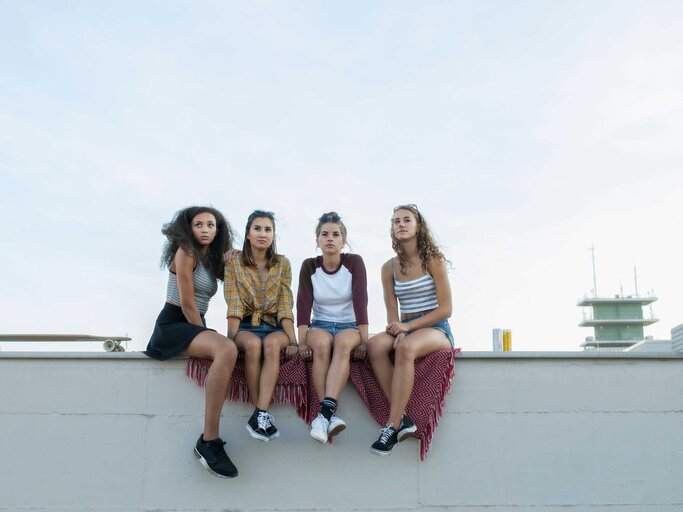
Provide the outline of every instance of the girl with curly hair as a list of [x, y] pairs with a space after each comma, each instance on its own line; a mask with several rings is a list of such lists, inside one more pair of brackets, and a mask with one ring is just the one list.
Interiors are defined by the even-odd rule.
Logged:
[[227, 306], [228, 336], [234, 339], [239, 350], [244, 353], [244, 370], [250, 396], [255, 406], [255, 410], [247, 423], [246, 428], [251, 436], [266, 443], [280, 436], [273, 422], [273, 417], [268, 411], [276, 384], [280, 366], [280, 353], [284, 348], [289, 357], [297, 351], [297, 343], [293, 321], [293, 297], [291, 289], [291, 268], [289, 260], [284, 256], [277, 253], [275, 241], [275, 221], [273, 212], [256, 210], [248, 216], [242, 252], [231, 256], [225, 270], [224, 293]]
[[[452, 348], [454, 341], [447, 319], [452, 315], [451, 294], [446, 265], [447, 261], [434, 241], [425, 220], [414, 203], [394, 208], [391, 229], [392, 247], [397, 255], [382, 266], [381, 274], [388, 324], [384, 332], [374, 336], [367, 344], [367, 354], [377, 381], [390, 404], [390, 413], [387, 425], [381, 429], [379, 439], [371, 446], [371, 452], [378, 455], [389, 455], [397, 442], [402, 441], [417, 430], [415, 423], [405, 412], [414, 385], [414, 363], [416, 359], [437, 351]], [[394, 351], [394, 363], [389, 357]]]
[[172, 221], [164, 225], [162, 232], [167, 239], [162, 255], [162, 264], [169, 269], [166, 303], [158, 317], [145, 353], [154, 359], [165, 360], [179, 355], [213, 360], [206, 377], [204, 429], [197, 442], [194, 451], [200, 462], [208, 471], [218, 477], [229, 478], [237, 476], [237, 470], [224, 450], [225, 443], [219, 436], [220, 415], [237, 357], [237, 347], [233, 341], [206, 327], [204, 316], [210, 299], [217, 291], [217, 278], [223, 278], [223, 253], [232, 248], [232, 232], [230, 226], [221, 213], [211, 207], [190, 207], [177, 212]]

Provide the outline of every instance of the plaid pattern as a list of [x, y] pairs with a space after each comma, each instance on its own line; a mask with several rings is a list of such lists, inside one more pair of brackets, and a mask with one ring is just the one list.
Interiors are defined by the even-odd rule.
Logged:
[[291, 282], [292, 278], [290, 261], [284, 256], [279, 255], [278, 263], [270, 269], [265, 285], [260, 280], [257, 267], [244, 267], [240, 257], [233, 258], [231, 264], [225, 266], [224, 283], [224, 294], [227, 307], [227, 317], [235, 317], [241, 319], [250, 315], [252, 325], [257, 326], [263, 321], [274, 326], [280, 325], [282, 319], [287, 318], [293, 320], [293, 295], [291, 289]]

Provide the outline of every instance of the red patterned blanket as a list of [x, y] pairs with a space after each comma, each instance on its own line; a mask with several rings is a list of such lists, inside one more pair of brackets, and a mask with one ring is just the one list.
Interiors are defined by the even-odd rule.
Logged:
[[[420, 450], [420, 459], [424, 460], [431, 446], [431, 442], [443, 411], [443, 407], [454, 375], [454, 357], [460, 350], [456, 349], [436, 352], [417, 360], [415, 366], [415, 382], [413, 392], [407, 407], [407, 412], [419, 428], [414, 436], [421, 441]], [[283, 354], [278, 378], [273, 398], [273, 404], [288, 404], [294, 407], [298, 416], [309, 425], [319, 412], [319, 400], [314, 389], [311, 374], [311, 363], [303, 361], [297, 353], [290, 361], [285, 359]], [[350, 379], [368, 410], [380, 426], [386, 425], [389, 414], [389, 405], [377, 383], [368, 361], [352, 361], [351, 366]], [[246, 403], [252, 403], [245, 380], [243, 354], [239, 355], [226, 399]], [[186, 367], [186, 375], [202, 387], [211, 361], [206, 359], [189, 358]]]
[[[423, 461], [431, 447], [432, 438], [440, 420], [447, 395], [450, 389], [454, 371], [455, 355], [460, 353], [460, 349], [437, 351], [415, 361], [415, 381], [412, 394], [407, 406], [406, 412], [414, 421], [418, 428], [413, 436], [420, 440], [420, 457]], [[368, 361], [352, 361], [351, 367], [350, 378], [358, 393], [376, 422], [381, 426], [386, 425], [390, 411], [390, 406], [376, 380]]]
[[[281, 364], [272, 403], [276, 405], [283, 404], [288, 404], [294, 407], [298, 416], [309, 424], [317, 413], [317, 407], [311, 418], [309, 399], [308, 378], [306, 366], [297, 353], [291, 360], [285, 360], [284, 353], [281, 357]], [[232, 377], [227, 399], [233, 401], [237, 401], [252, 404], [244, 373], [244, 363], [243, 354], [240, 353]], [[212, 360], [193, 358], [189, 358], [186, 367], [186, 375], [193, 380], [201, 387], [203, 387], [207, 372]]]

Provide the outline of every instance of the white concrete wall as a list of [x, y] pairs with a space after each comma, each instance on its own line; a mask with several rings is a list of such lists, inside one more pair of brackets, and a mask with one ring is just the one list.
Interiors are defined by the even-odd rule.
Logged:
[[367, 451], [378, 430], [350, 385], [342, 396], [340, 413], [350, 425], [330, 447], [312, 441], [304, 424], [289, 407], [273, 408], [282, 437], [266, 445], [250, 438], [243, 427], [252, 409], [246, 405], [227, 403], [220, 431], [241, 474], [234, 480], [218, 479], [203, 471], [191, 452], [202, 425], [202, 391], [184, 376], [184, 359], [161, 363], [137, 354], [98, 354], [44, 355], [4, 352], [0, 356], [0, 511], [66, 510], [70, 511], [307, 510], [416, 510], [572, 512], [683, 511], [683, 354], [567, 354], [481, 353], [467, 354], [456, 362], [456, 378], [428, 459], [420, 464], [417, 443], [411, 440], [399, 445], [390, 457], [377, 457]]

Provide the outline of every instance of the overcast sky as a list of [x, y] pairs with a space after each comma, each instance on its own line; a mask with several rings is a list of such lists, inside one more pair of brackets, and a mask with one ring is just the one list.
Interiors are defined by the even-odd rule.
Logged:
[[[180, 208], [195, 204], [212, 204], [227, 216], [242, 240], [247, 215], [256, 208], [277, 212], [277, 248], [292, 261], [295, 288], [302, 259], [315, 255], [314, 227], [320, 213], [336, 209], [346, 222], [353, 251], [363, 256], [368, 267], [371, 332], [385, 328], [385, 314], [379, 277], [381, 264], [392, 255], [388, 223], [395, 205], [416, 202], [453, 266], [449, 274], [454, 300], [452, 327], [462, 350], [491, 350], [491, 328], [512, 328], [514, 350], [576, 350], [591, 330], [578, 327], [582, 314], [575, 302], [593, 289], [590, 245], [595, 245], [599, 295], [634, 294], [634, 264], [639, 275], [638, 292], [659, 297], [652, 310], [660, 320], [645, 333], [668, 340], [671, 328], [683, 322], [683, 236], [683, 1], [255, 2], [50, 1], [0, 0], [0, 212], [2, 216], [0, 327], [2, 333], [81, 333], [132, 336], [131, 350], [144, 349], [165, 296], [167, 273], [158, 266], [163, 239], [159, 229]], [[211, 301], [208, 325], [226, 332], [225, 304], [221, 293]]]

